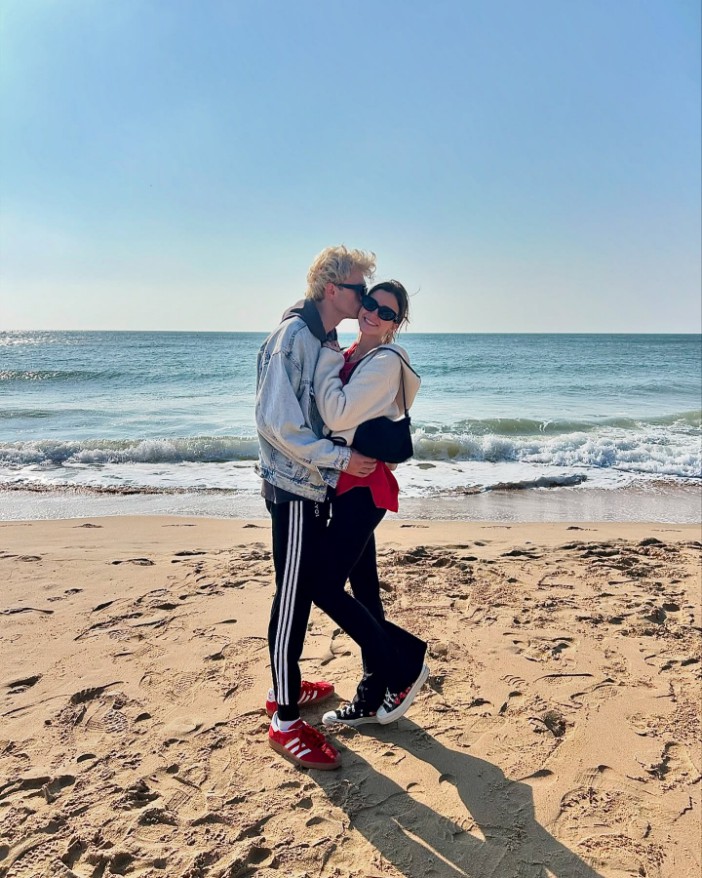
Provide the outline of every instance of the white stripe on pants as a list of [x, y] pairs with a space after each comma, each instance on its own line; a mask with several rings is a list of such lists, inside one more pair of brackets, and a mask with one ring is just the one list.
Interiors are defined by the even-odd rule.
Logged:
[[287, 657], [296, 599], [302, 546], [303, 520], [303, 501], [290, 501], [289, 506], [288, 537], [285, 566], [280, 599], [280, 609], [274, 646], [276, 686], [278, 701], [283, 704], [290, 705], [297, 704], [299, 693], [290, 693], [289, 689]]

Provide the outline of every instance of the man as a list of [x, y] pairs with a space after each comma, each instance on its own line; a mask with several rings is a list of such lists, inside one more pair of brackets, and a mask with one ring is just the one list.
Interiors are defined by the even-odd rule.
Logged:
[[272, 716], [268, 739], [271, 747], [304, 767], [330, 769], [340, 766], [339, 754], [320, 732], [299, 718], [299, 704], [323, 700], [334, 692], [330, 683], [301, 681], [299, 662], [312, 602], [312, 585], [321, 557], [329, 511], [329, 492], [335, 488], [341, 470], [363, 478], [372, 472], [377, 462], [350, 448], [336, 445], [324, 436], [324, 427], [315, 403], [312, 385], [315, 367], [322, 342], [336, 338], [336, 327], [343, 319], [358, 317], [360, 300], [375, 269], [375, 255], [343, 246], [325, 248], [316, 258], [308, 271], [306, 298], [300, 307], [294, 307], [264, 343], [258, 355], [255, 414], [260, 448], [258, 471], [263, 480], [263, 495], [272, 520], [273, 552], [276, 586], [268, 633], [273, 685], [266, 707]]

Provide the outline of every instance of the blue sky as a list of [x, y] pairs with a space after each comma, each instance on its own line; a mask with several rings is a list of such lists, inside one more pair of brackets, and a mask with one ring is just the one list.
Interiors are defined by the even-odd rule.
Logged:
[[323, 246], [341, 242], [378, 253], [378, 277], [398, 277], [413, 293], [413, 331], [572, 331], [671, 332], [700, 330], [700, 4], [695, 0], [460, 0], [366, 2], [228, 0], [4, 0], [0, 9], [0, 328], [258, 330], [272, 328], [285, 305], [301, 295], [308, 263]]

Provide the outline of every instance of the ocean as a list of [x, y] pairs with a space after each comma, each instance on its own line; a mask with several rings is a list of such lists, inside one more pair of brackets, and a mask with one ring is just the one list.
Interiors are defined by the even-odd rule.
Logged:
[[[540, 335], [406, 333], [400, 338], [423, 382], [412, 412], [416, 458], [398, 468], [403, 511], [413, 517], [478, 517], [496, 510], [502, 518], [528, 498], [529, 515], [547, 519], [587, 507], [599, 518], [699, 521], [702, 466], [702, 347], [700, 335]], [[254, 465], [257, 449], [253, 417], [256, 354], [265, 333], [57, 332], [0, 332], [0, 520], [143, 512], [249, 517], [265, 515]], [[342, 342], [349, 343], [354, 335], [342, 334]]]

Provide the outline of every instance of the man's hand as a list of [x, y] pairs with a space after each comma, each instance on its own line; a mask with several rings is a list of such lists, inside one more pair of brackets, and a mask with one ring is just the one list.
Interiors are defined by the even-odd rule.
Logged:
[[377, 460], [366, 456], [352, 449], [349, 463], [345, 471], [348, 474], [363, 478], [371, 474], [375, 469], [377, 464]]

